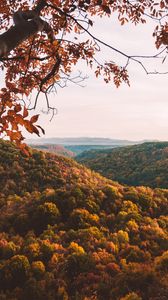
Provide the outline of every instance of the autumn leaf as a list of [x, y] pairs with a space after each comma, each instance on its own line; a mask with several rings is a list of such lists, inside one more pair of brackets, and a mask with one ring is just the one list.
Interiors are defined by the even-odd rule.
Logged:
[[21, 132], [17, 131], [18, 132], [11, 132], [11, 136], [10, 134], [11, 140], [20, 140], [22, 136]]
[[26, 107], [24, 105], [23, 114], [23, 118], [26, 118], [28, 115], [28, 111]]
[[23, 124], [28, 132], [33, 133], [37, 134], [36, 135], [40, 136], [39, 131], [36, 126], [33, 125], [31, 121], [28, 120], [24, 120], [24, 124]]
[[100, 6], [102, 7], [103, 11], [107, 13], [107, 14], [111, 14], [111, 8], [110, 10], [109, 6], [104, 5]]
[[33, 123], [37, 122], [38, 118], [39, 118], [39, 114], [37, 115], [35, 115], [31, 117], [30, 122]]
[[15, 116], [15, 121], [19, 124], [23, 126], [24, 124], [24, 120], [22, 115], [18, 114]]
[[[29, 116], [27, 107], [30, 105], [30, 101], [37, 91], [37, 96], [34, 101], [36, 109], [38, 100], [40, 103], [40, 92], [44, 93], [46, 100], [47, 107], [50, 108], [49, 97], [49, 93], [55, 91], [58, 86], [62, 87], [62, 79], [65, 87], [67, 81], [71, 80], [71, 75], [75, 65], [82, 60], [86, 62], [87, 66], [91, 68], [97, 77], [101, 76], [106, 83], [113, 82], [117, 88], [123, 82], [129, 85], [129, 80], [127, 72], [127, 68], [131, 61], [146, 69], [139, 55], [137, 59], [127, 53], [116, 49], [106, 41], [94, 35], [94, 30], [90, 31], [91, 26], [95, 26], [97, 17], [110, 17], [116, 13], [121, 26], [128, 22], [135, 24], [140, 24], [146, 22], [148, 18], [158, 20], [157, 27], [154, 32], [155, 44], [157, 49], [164, 44], [167, 49], [168, 41], [168, 26], [164, 17], [167, 6], [167, 1], [127, 1], [97, 0], [75, 1], [71, 0], [67, 1], [54, 0], [48, 1], [43, 0], [29, 1], [26, 0], [22, 1], [18, 0], [12, 1], [0, 0], [0, 19], [4, 21], [0, 23], [0, 27], [4, 43], [0, 43], [0, 53], [1, 69], [4, 73], [4, 85], [0, 92], [0, 132], [1, 136], [7, 135], [11, 138], [11, 133], [8, 128], [18, 131], [17, 127], [27, 128], [27, 132], [39, 134], [38, 127], [44, 135], [44, 129], [33, 125], [38, 121], [39, 115]], [[99, 57], [103, 47], [107, 47], [120, 54], [125, 60], [122, 66], [116, 61], [112, 66], [106, 64], [106, 57]], [[26, 25], [22, 27], [23, 21], [27, 21]], [[34, 18], [38, 18], [40, 26]], [[32, 26], [34, 20], [36, 25]]]
[[161, 9], [165, 8], [165, 5], [164, 1], [161, 1], [160, 3], [160, 7]]
[[19, 104], [17, 104], [14, 108], [15, 113], [16, 112], [20, 112], [22, 109], [21, 105]]

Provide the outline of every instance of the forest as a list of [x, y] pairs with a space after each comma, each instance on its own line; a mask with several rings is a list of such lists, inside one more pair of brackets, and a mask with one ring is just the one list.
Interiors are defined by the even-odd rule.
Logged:
[[159, 188], [153, 189], [144, 186], [134, 187], [123, 185], [105, 178], [81, 165], [71, 159], [49, 153], [30, 149], [31, 153], [30, 157], [24, 155], [14, 144], [1, 140], [0, 145], [0, 249], [0, 299], [7, 300], [50, 300], [59, 299], [82, 300], [86, 299], [105, 300], [166, 300], [168, 295], [168, 190]]
[[141, 185], [153, 187], [158, 187], [167, 188], [168, 180], [168, 142], [151, 142], [138, 145], [117, 148], [113, 149], [103, 150], [92, 150], [84, 152], [77, 156], [76, 160], [104, 176], [110, 179], [118, 181], [123, 184], [133, 185], [134, 186]]
[[[104, 84], [112, 82], [112, 86], [117, 88], [124, 84], [128, 89], [133, 78], [131, 70], [140, 69], [144, 75], [166, 75], [168, 40], [168, 1], [87, 0], [0, 0], [0, 65], [1, 75], [0, 100], [0, 300], [168, 300], [168, 200], [167, 177], [167, 143], [157, 143], [104, 151], [92, 151], [81, 155], [82, 164], [86, 155], [90, 169], [70, 158], [45, 151], [30, 148], [24, 141], [29, 134], [45, 135], [45, 125], [40, 120], [40, 115], [50, 115], [50, 122], [57, 113], [57, 102], [53, 101], [58, 89], [63, 89], [68, 85], [81, 86], [88, 77], [82, 73], [84, 64], [95, 78], [102, 77]], [[115, 18], [120, 26], [124, 26], [129, 33], [129, 28], [123, 25], [145, 25], [150, 31], [154, 47], [149, 53], [132, 51], [132, 47], [127, 49], [127, 40], [123, 49], [117, 40], [110, 42], [96, 32], [97, 18]], [[60, 147], [57, 151], [69, 155], [72, 149], [68, 150]], [[117, 36], [117, 30], [113, 34], [111, 25], [108, 29], [112, 36]], [[138, 41], [139, 35], [133, 35], [131, 42]], [[81, 70], [74, 74], [76, 66], [81, 66]], [[72, 113], [76, 106], [68, 105]], [[90, 101], [92, 108], [94, 102], [91, 93]], [[151, 62], [158, 62], [158, 69], [154, 66]], [[91, 170], [90, 162], [94, 164], [95, 170]], [[69, 126], [68, 118], [64, 114], [65, 121]], [[94, 112], [99, 105], [94, 105]], [[106, 56], [106, 50], [111, 54]], [[57, 150], [51, 147], [51, 152]], [[103, 165], [100, 159], [103, 155]], [[154, 25], [150, 28], [151, 20]], [[142, 91], [141, 81], [139, 85]]]

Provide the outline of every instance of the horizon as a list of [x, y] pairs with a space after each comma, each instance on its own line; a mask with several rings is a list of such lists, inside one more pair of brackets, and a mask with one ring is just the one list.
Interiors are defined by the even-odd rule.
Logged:
[[33, 140], [37, 141], [44, 140], [61, 139], [59, 140], [68, 139], [99, 139], [119, 141], [137, 142], [146, 142], [144, 141], [151, 142], [168, 142], [168, 140], [152, 139], [146, 139], [146, 138], [139, 140], [133, 140], [122, 138], [109, 137], [95, 136], [60, 136], [53, 136], [51, 137], [42, 137], [26, 138], [26, 141]]

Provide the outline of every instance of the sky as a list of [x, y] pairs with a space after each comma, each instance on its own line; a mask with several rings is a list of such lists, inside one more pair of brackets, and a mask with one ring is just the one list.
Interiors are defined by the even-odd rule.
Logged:
[[[168, 75], [146, 75], [140, 66], [135, 63], [131, 63], [129, 67], [129, 71], [131, 86], [123, 84], [118, 90], [111, 81], [108, 85], [101, 79], [96, 79], [94, 75], [84, 64], [80, 63], [74, 71], [74, 75], [78, 70], [82, 70], [83, 74], [88, 76], [88, 79], [83, 82], [84, 87], [71, 84], [66, 88], [62, 89], [58, 89], [56, 95], [50, 95], [50, 103], [57, 108], [58, 112], [56, 116], [50, 121], [50, 115], [44, 114], [40, 116], [39, 122], [46, 132], [45, 137], [102, 137], [133, 140], [155, 139], [160, 140], [168, 140], [168, 98], [167, 94], [168, 88]], [[128, 54], [135, 55], [152, 55], [156, 53], [152, 32], [157, 23], [151, 21], [146, 25], [140, 25], [136, 26], [132, 25], [120, 26], [115, 17], [111, 19], [96, 19], [92, 31], [97, 37]], [[150, 70], [168, 71], [168, 58], [163, 64], [157, 59], [146, 61], [145, 64]], [[122, 64], [124, 61], [123, 57], [110, 50], [103, 48], [100, 56], [100, 60], [106, 59], [115, 60]], [[45, 101], [41, 98], [39, 112], [45, 109]], [[32, 138], [32, 135], [25, 134], [27, 138]]]

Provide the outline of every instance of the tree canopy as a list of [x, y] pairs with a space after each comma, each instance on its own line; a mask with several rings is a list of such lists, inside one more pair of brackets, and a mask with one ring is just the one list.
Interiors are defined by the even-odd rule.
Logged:
[[0, 139], [0, 283], [0, 299], [7, 300], [101, 300], [168, 300], [168, 189], [152, 189], [144, 186], [134, 187], [125, 186], [107, 179], [68, 158], [33, 150], [30, 158], [26, 156], [12, 143]]
[[[143, 23], [147, 23], [148, 19], [154, 19], [156, 23], [156, 28], [153, 34], [157, 51], [154, 56], [148, 56], [144, 58], [163, 57], [164, 52], [166, 57], [168, 41], [168, 24], [166, 21], [168, 6], [168, 0], [155, 1], [101, 0], [62, 0], [24, 0], [22, 1], [0, 0], [0, 27], [1, 31], [0, 40], [0, 69], [5, 72], [5, 85], [1, 88], [0, 97], [0, 137], [7, 135], [10, 139], [19, 145], [24, 138], [21, 130], [24, 128], [29, 132], [39, 135], [41, 130], [44, 131], [37, 123], [39, 115], [29, 116], [29, 109], [35, 109], [41, 93], [45, 95], [48, 110], [54, 110], [50, 105], [48, 96], [50, 92], [54, 91], [57, 86], [63, 87], [67, 81], [78, 82], [83, 79], [82, 75], [75, 77], [71, 77], [74, 65], [80, 60], [84, 60], [88, 66], [95, 72], [96, 77], [102, 76], [108, 84], [112, 79], [117, 88], [123, 81], [129, 85], [128, 65], [133, 61], [140, 65], [147, 74], [150, 73], [143, 63], [143, 56], [133, 56], [123, 52], [122, 49], [117, 49], [92, 34], [90, 28], [94, 26], [95, 16], [102, 17], [110, 17], [114, 14], [117, 14], [120, 24], [123, 25], [129, 22], [134, 24]], [[106, 60], [102, 64], [97, 58], [97, 53], [101, 51], [102, 44], [112, 50], [111, 62]], [[125, 64], [120, 66], [112, 60], [114, 51], [125, 57]], [[36, 90], [36, 95], [33, 102], [30, 103], [31, 96]]]
[[115, 180], [122, 184], [125, 184], [133, 186], [149, 186], [153, 188], [167, 188], [168, 184], [168, 142], [146, 142], [141, 144], [110, 149], [105, 149], [101, 150], [93, 149], [81, 153], [75, 158], [78, 162], [83, 164], [91, 169], [112, 180]]

